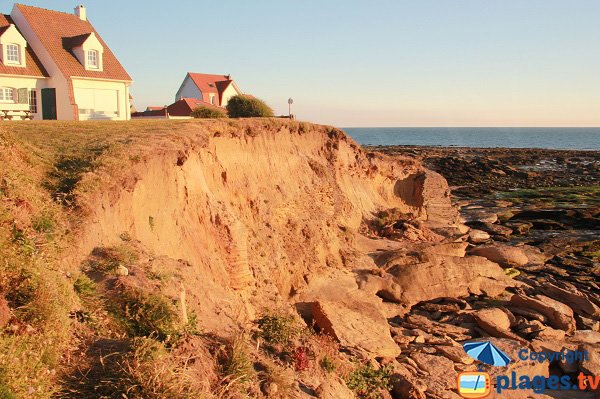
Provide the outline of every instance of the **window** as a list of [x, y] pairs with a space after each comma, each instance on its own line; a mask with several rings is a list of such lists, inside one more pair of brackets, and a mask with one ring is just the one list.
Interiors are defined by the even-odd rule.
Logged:
[[36, 90], [29, 90], [29, 108], [32, 114], [33, 113], [37, 113], [37, 94]]
[[20, 64], [20, 58], [19, 45], [15, 44], [8, 44], [7, 47], [7, 61], [10, 63], [15, 63]]
[[212, 105], [216, 105], [215, 95], [214, 94], [210, 94], [210, 102]]
[[4, 88], [0, 88], [0, 101], [5, 102], [14, 102], [14, 90], [11, 88], [2, 87]]
[[88, 67], [91, 68], [97, 69], [99, 68], [98, 51], [94, 50], [89, 50], [87, 53], [87, 59]]

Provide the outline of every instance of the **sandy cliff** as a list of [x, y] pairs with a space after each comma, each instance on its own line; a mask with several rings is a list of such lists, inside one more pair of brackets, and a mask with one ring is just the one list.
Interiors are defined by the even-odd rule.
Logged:
[[[243, 322], [266, 308], [278, 306], [304, 289], [311, 279], [332, 269], [350, 269], [358, 231], [364, 221], [374, 219], [377, 212], [395, 208], [408, 218], [450, 225], [456, 221], [456, 211], [451, 207], [448, 189], [444, 179], [411, 160], [367, 153], [341, 131], [330, 127], [288, 122], [253, 121], [230, 125], [222, 123], [184, 125], [165, 146], [145, 147], [137, 154], [139, 161], [126, 170], [118, 170], [118, 178], [102, 177], [113, 184], [86, 198], [89, 214], [81, 233], [76, 259], [82, 261], [94, 248], [118, 245], [124, 233], [141, 244], [153, 257], [167, 257], [181, 262], [173, 271], [172, 287], [184, 285], [188, 307], [194, 311], [208, 331], [221, 332], [234, 321]], [[99, 178], [96, 173], [87, 179]]]

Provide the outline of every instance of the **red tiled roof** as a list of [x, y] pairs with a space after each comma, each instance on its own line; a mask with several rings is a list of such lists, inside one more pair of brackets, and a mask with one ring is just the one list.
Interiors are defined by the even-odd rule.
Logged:
[[189, 76], [196, 85], [203, 95], [203, 100], [208, 101], [210, 97], [204, 97], [205, 94], [212, 93], [217, 94], [219, 99], [219, 105], [222, 101], [222, 95], [229, 85], [234, 84], [233, 80], [231, 79], [230, 75], [223, 75], [205, 74], [188, 72]]
[[169, 115], [174, 116], [190, 116], [191, 112], [196, 108], [201, 106], [220, 110], [221, 111], [225, 111], [221, 108], [206, 102], [193, 98], [183, 98], [168, 106], [167, 108]]
[[[30, 46], [28, 44], [26, 51], [26, 67], [22, 67], [6, 66], [2, 63], [0, 63], [0, 74], [6, 74], [24, 76], [47, 77], [49, 76], [47, 72], [37, 57], [33, 52]], [[9, 28], [10, 24], [15, 24], [10, 17], [11, 16], [0, 14], [0, 36]]]
[[147, 109], [148, 111], [152, 111], [161, 110], [165, 108], [165, 106], [148, 106]]
[[[83, 21], [76, 15], [35, 7], [18, 4], [16, 6], [23, 15], [43, 45], [64, 75], [68, 77], [83, 77], [116, 80], [131, 81], [132, 79], [100, 36], [95, 30], [89, 21]], [[103, 57], [103, 71], [87, 71], [71, 51], [71, 47], [65, 46], [65, 40], [69, 45], [72, 40], [77, 41], [79, 36], [88, 35], [93, 32], [104, 48]]]

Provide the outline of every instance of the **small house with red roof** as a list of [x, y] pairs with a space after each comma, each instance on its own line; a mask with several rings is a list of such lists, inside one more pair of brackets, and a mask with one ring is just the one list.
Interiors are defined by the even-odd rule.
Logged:
[[85, 7], [79, 5], [72, 14], [19, 4], [15, 4], [10, 15], [0, 15], [0, 118], [58, 119], [63, 120], [126, 120], [130, 119], [130, 105], [129, 88], [133, 80], [89, 21]]
[[188, 72], [175, 97], [175, 101], [177, 102], [183, 99], [195, 99], [201, 103], [197, 106], [214, 106], [222, 108], [226, 107], [228, 101], [232, 96], [243, 94], [235, 82], [230, 75], [220, 75], [196, 73]]

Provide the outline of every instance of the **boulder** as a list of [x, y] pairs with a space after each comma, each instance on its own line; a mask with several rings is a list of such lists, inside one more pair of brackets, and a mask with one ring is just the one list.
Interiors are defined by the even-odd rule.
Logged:
[[600, 344], [600, 332], [588, 330], [581, 330], [575, 332], [572, 337], [568, 340], [571, 342], [583, 344]]
[[417, 365], [419, 369], [429, 374], [427, 385], [427, 391], [435, 392], [455, 388], [457, 379], [457, 374], [455, 370], [453, 361], [445, 357], [418, 352], [413, 352], [410, 357]]
[[519, 294], [516, 294], [511, 297], [510, 302], [512, 305], [528, 308], [534, 310], [546, 316], [550, 325], [554, 327], [565, 331], [569, 334], [575, 332], [575, 322], [572, 309], [566, 305], [543, 295], [527, 296]]
[[312, 304], [312, 316], [316, 326], [339, 341], [342, 346], [359, 348], [371, 353], [376, 356], [385, 357], [397, 357], [400, 353], [400, 349], [391, 336], [386, 318], [379, 312], [367, 306], [361, 307], [358, 301], [352, 309], [343, 303], [328, 301], [320, 301]]
[[341, 379], [331, 378], [321, 383], [316, 390], [316, 394], [319, 399], [355, 399], [356, 397], [353, 392], [349, 389]]
[[584, 373], [588, 375], [596, 376], [600, 376], [600, 345], [585, 344], [579, 346], [578, 349], [581, 352], [587, 352], [587, 359], [581, 359], [579, 365], [579, 369]]
[[471, 243], [478, 244], [486, 242], [491, 238], [489, 233], [485, 232], [486, 231], [475, 229], [473, 229], [469, 231], [469, 236], [468, 238]]
[[468, 355], [467, 355], [462, 346], [447, 346], [439, 345], [435, 347], [438, 354], [447, 358], [453, 361], [453, 362], [468, 365], [473, 363], [474, 359]]
[[472, 255], [481, 256], [491, 261], [499, 264], [503, 267], [517, 267], [526, 265], [529, 261], [527, 256], [523, 250], [517, 247], [495, 244], [496, 245], [483, 246], [477, 247], [470, 251]]
[[375, 290], [388, 299], [407, 306], [412, 306], [421, 302], [443, 297], [462, 297], [471, 294], [485, 294], [491, 297], [497, 296], [510, 286], [517, 286], [516, 282], [506, 276], [502, 268], [485, 258], [470, 256], [462, 258], [429, 254], [417, 262], [404, 265], [397, 265], [390, 268], [388, 272], [392, 277], [369, 276], [368, 284], [372, 285]]
[[473, 314], [473, 316], [480, 328], [493, 337], [513, 339], [527, 345], [527, 341], [510, 331], [511, 319], [514, 320], [514, 316], [506, 310], [498, 308], [488, 308], [479, 310]]
[[550, 283], [541, 284], [537, 289], [546, 295], [568, 305], [573, 310], [578, 313], [591, 316], [595, 318], [600, 318], [600, 307], [595, 304], [586, 296], [574, 287], [568, 286], [562, 288]]

